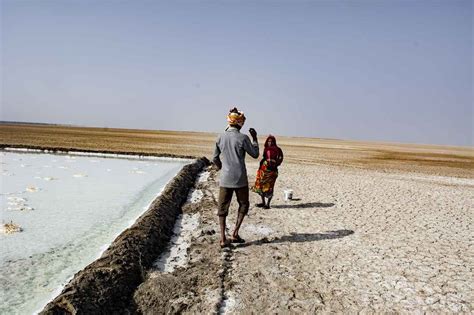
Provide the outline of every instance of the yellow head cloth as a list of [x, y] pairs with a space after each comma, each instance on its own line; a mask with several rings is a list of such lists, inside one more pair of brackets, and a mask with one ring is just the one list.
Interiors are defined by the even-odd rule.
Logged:
[[241, 127], [244, 125], [246, 118], [243, 112], [239, 111], [238, 113], [232, 112], [230, 112], [227, 116], [227, 121], [229, 125], [237, 125]]

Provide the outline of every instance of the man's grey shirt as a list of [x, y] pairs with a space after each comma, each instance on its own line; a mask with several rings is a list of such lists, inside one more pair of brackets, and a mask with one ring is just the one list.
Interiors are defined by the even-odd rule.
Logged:
[[[220, 187], [233, 188], [239, 188], [248, 186], [248, 182], [245, 161], [245, 154], [248, 153], [252, 158], [257, 158], [259, 154], [259, 150], [258, 143], [255, 141], [251, 142], [250, 138], [246, 135], [241, 133], [237, 128], [229, 127], [224, 133], [220, 134], [216, 142], [213, 161], [221, 170], [220, 181]], [[222, 155], [222, 163], [220, 157], [221, 153]]]

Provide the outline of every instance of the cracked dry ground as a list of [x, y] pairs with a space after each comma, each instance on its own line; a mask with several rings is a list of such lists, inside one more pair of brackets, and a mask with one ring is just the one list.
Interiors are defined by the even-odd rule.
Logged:
[[[143, 313], [182, 312], [252, 313], [399, 312], [470, 313], [474, 311], [473, 282], [474, 258], [472, 224], [472, 210], [474, 203], [474, 180], [404, 173], [390, 173], [315, 165], [302, 165], [288, 164], [281, 167], [272, 209], [264, 210], [252, 206], [259, 200], [255, 194], [251, 195], [251, 210], [242, 227], [241, 235], [248, 242], [223, 252], [218, 246], [218, 222], [214, 212], [218, 189], [217, 175], [213, 172], [208, 181], [197, 186], [206, 193], [201, 203], [185, 205], [184, 212], [200, 212], [200, 226], [189, 252], [190, 261], [187, 267], [149, 279], [140, 287], [135, 296], [139, 308]], [[284, 188], [294, 189], [296, 200], [289, 202], [282, 201]], [[234, 224], [236, 204], [233, 203], [227, 223]], [[249, 164], [250, 183], [253, 179], [257, 164]]]

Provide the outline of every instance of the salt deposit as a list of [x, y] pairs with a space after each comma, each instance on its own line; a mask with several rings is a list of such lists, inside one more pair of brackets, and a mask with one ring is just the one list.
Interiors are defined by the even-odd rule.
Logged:
[[222, 301], [221, 310], [220, 308], [219, 314], [227, 314], [231, 313], [234, 309], [236, 305], [236, 300], [232, 291], [228, 291], [225, 296], [225, 297]]
[[[12, 176], [7, 176], [2, 172], [2, 182], [0, 198], [2, 224], [13, 222], [24, 230], [20, 233], [5, 234], [0, 232], [0, 265], [0, 314], [10, 314], [14, 313], [27, 314], [41, 309], [75, 273], [97, 258], [104, 249], [122, 231], [132, 224], [137, 217], [141, 215], [166, 184], [181, 168], [187, 161], [164, 159], [148, 164], [140, 164], [140, 169], [144, 172], [138, 176], [129, 172], [138, 161], [129, 159], [95, 158], [98, 162], [89, 162], [90, 157], [77, 156], [23, 153], [31, 150], [19, 150], [24, 152], [7, 152], [2, 155], [2, 162]], [[23, 168], [21, 164], [30, 166]]]
[[27, 186], [25, 190], [28, 192], [36, 192], [40, 190], [40, 188], [33, 186], [29, 185], [31, 186]]
[[12, 222], [4, 224], [3, 225], [1, 228], [1, 232], [5, 234], [10, 234], [17, 233], [22, 231], [22, 228], [18, 225]]
[[197, 180], [198, 182], [199, 183], [203, 183], [207, 181], [208, 181], [210, 173], [209, 171], [204, 171], [206, 172], [202, 172], [199, 176]]
[[188, 202], [195, 203], [199, 202], [202, 198], [203, 196], [203, 192], [201, 190], [197, 189], [193, 189], [190, 193], [188, 197]]
[[87, 175], [82, 173], [77, 173], [79, 174], [74, 174], [73, 177], [78, 178], [87, 177]]
[[154, 264], [157, 269], [161, 272], [172, 273], [177, 267], [184, 267], [187, 263], [189, 259], [187, 251], [191, 244], [191, 239], [199, 224], [199, 214], [183, 214], [178, 217], [174, 228], [173, 233], [168, 250], [164, 252]]

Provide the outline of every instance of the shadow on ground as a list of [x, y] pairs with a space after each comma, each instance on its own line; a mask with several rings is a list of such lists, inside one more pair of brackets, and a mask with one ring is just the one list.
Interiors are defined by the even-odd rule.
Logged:
[[249, 242], [236, 246], [239, 247], [245, 247], [253, 245], [273, 244], [291, 242], [299, 243], [304, 242], [309, 242], [325, 240], [341, 238], [355, 233], [353, 230], [347, 230], [343, 229], [343, 230], [328, 231], [324, 233], [292, 233], [288, 235], [283, 236], [272, 239], [266, 237], [262, 239]]
[[290, 204], [292, 203], [276, 205], [271, 205], [271, 208], [324, 208], [331, 207], [335, 205], [334, 203], [328, 203], [312, 202], [308, 202], [310, 203]]

